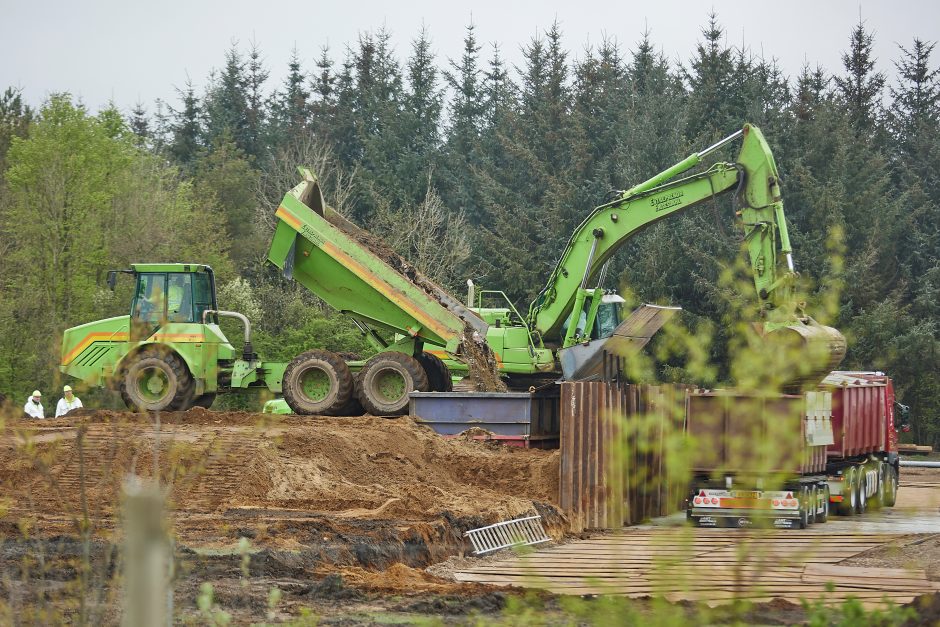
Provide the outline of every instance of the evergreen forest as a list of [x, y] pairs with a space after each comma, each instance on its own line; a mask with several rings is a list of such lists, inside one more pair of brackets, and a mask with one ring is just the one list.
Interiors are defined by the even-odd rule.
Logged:
[[[198, 88], [181, 73], [179, 90], [154, 103], [115, 103], [95, 113], [67, 92], [30, 104], [13, 86], [0, 94], [0, 391], [19, 404], [34, 387], [53, 397], [64, 382], [58, 372], [61, 332], [68, 327], [127, 311], [128, 291], [107, 289], [106, 272], [135, 262], [188, 261], [210, 264], [217, 272], [220, 307], [245, 313], [256, 327], [255, 349], [267, 359], [287, 359], [308, 348], [367, 354], [368, 348], [354, 326], [264, 262], [280, 198], [300, 180], [295, 167], [306, 164], [320, 176], [329, 203], [380, 238], [461, 298], [468, 278], [486, 289], [503, 290], [522, 312], [547, 279], [574, 227], [613, 190], [624, 190], [751, 122], [763, 129], [778, 162], [795, 261], [815, 317], [844, 331], [850, 345], [843, 369], [881, 370], [894, 377], [901, 402], [910, 406], [914, 441], [940, 446], [940, 72], [934, 42], [911, 37], [887, 60], [873, 58], [875, 31], [862, 21], [843, 37], [842, 65], [828, 68], [808, 63], [795, 76], [784, 73], [771, 54], [729, 45], [719, 16], [711, 14], [682, 60], [664, 57], [651, 32], [628, 44], [609, 37], [595, 45], [570, 47], [558, 23], [522, 43], [523, 61], [507, 63], [505, 47], [491, 44], [470, 24], [459, 59], [437, 57], [431, 31], [420, 29], [406, 50], [394, 50], [388, 30], [365, 32], [340, 50], [324, 48], [315, 59], [292, 54], [284, 81], [274, 81], [261, 46], [235, 44], [220, 53], [218, 68]], [[710, 329], [711, 380], [693, 380], [681, 355], [657, 363], [653, 378], [716, 385], [729, 379], [724, 321], [734, 301], [721, 277], [742, 253], [731, 200], [727, 196], [646, 229], [617, 254], [608, 283], [635, 301], [681, 305], [680, 323], [694, 334]], [[876, 70], [877, 61], [891, 61], [896, 71], [889, 76]], [[229, 404], [258, 404], [253, 397], [235, 396]], [[718, 158], [733, 159], [731, 147]]]

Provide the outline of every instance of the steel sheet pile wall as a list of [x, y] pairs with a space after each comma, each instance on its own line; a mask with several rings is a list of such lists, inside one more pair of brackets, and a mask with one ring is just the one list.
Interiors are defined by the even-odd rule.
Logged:
[[683, 431], [686, 386], [621, 385], [597, 382], [566, 382], [561, 384], [561, 433], [560, 504], [570, 519], [573, 531], [616, 528], [676, 511], [685, 495], [683, 488], [669, 484], [664, 455], [669, 439]]

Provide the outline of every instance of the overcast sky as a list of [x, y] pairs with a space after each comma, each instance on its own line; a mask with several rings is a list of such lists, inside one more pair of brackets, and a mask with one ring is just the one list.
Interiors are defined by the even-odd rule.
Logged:
[[[372, 0], [290, 1], [229, 0], [225, 3], [196, 0], [0, 0], [0, 90], [10, 85], [21, 88], [30, 104], [39, 105], [51, 92], [70, 91], [95, 111], [111, 99], [126, 112], [139, 100], [150, 108], [157, 97], [175, 102], [175, 88], [183, 86], [188, 75], [201, 88], [211, 68], [222, 66], [224, 52], [235, 40], [245, 47], [252, 39], [260, 46], [274, 82], [282, 80], [291, 49], [297, 47], [306, 69], [312, 69], [321, 47], [328, 44], [338, 61], [346, 44], [355, 42], [359, 33], [385, 27], [392, 31], [395, 50], [404, 59], [423, 23], [428, 27], [438, 59], [459, 58], [465, 26], [472, 20], [482, 44], [499, 43], [505, 56], [513, 63], [521, 62], [520, 45], [547, 29], [556, 18], [564, 33], [566, 47], [579, 57], [585, 45], [611, 36], [630, 50], [648, 27], [653, 40], [671, 60], [687, 60], [693, 52], [710, 9], [715, 9], [732, 45], [745, 44], [756, 53], [777, 58], [787, 75], [797, 74], [804, 61], [838, 72], [851, 30], [861, 17], [876, 34], [875, 47], [879, 69], [888, 73], [892, 85], [899, 42], [908, 48], [914, 36], [931, 41], [940, 40], [940, 2], [901, 0], [884, 1], [796, 0], [757, 2], [750, 0], [603, 2], [579, 0], [562, 3], [477, 0], [466, 4], [446, 0], [382, 2]], [[934, 65], [940, 65], [940, 47], [933, 54]]]

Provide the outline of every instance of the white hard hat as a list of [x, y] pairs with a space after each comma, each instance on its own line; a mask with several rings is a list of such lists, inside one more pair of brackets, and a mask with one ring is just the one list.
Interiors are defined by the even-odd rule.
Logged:
[[38, 390], [34, 390], [31, 396], [34, 397], [40, 397], [42, 396], [40, 391]]

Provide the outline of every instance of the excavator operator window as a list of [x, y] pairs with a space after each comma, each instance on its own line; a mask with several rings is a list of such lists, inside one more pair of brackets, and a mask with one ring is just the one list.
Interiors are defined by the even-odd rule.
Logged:
[[618, 302], [602, 302], [598, 308], [595, 321], [595, 339], [606, 338], [612, 335], [617, 327], [621, 323], [620, 314], [621, 304]]

